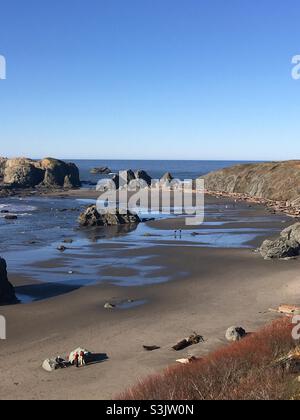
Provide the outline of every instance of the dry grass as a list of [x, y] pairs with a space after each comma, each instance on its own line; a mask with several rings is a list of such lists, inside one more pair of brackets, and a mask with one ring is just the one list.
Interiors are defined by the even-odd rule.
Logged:
[[290, 399], [298, 392], [294, 377], [280, 367], [275, 367], [274, 362], [280, 357], [285, 355], [299, 344], [293, 340], [291, 334], [292, 326], [288, 319], [281, 319], [264, 328], [257, 333], [250, 335], [240, 342], [222, 348], [199, 361], [186, 366], [174, 366], [167, 369], [160, 375], [154, 375], [139, 383], [134, 387], [117, 398], [123, 400], [275, 400]]

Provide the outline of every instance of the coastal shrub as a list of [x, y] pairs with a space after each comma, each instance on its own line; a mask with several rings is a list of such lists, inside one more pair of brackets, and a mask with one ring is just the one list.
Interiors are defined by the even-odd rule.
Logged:
[[186, 366], [178, 365], [170, 367], [160, 374], [150, 376], [122, 394], [117, 397], [123, 400], [251, 400], [272, 400], [289, 399], [293, 395], [300, 394], [300, 389], [295, 389], [295, 378], [281, 367], [274, 362], [294, 349], [299, 343], [292, 339], [292, 326], [289, 319], [280, 319], [267, 326], [258, 332], [249, 335], [242, 341], [223, 347], [200, 360]]

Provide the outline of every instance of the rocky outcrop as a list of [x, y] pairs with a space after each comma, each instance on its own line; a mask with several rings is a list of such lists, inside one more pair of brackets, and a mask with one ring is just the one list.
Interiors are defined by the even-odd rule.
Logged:
[[110, 168], [106, 167], [101, 167], [97, 168], [92, 168], [90, 171], [91, 174], [102, 174], [107, 175], [111, 173], [112, 172]]
[[110, 212], [108, 211], [104, 214], [100, 214], [97, 210], [97, 206], [93, 205], [87, 208], [79, 217], [79, 222], [80, 226], [85, 227], [93, 227], [100, 226], [98, 227], [110, 226], [114, 226], [128, 224], [136, 224], [141, 222], [141, 221], [138, 215], [134, 214], [129, 211], [125, 214], [120, 214], [120, 212], [116, 210], [115, 212]]
[[167, 184], [173, 181], [174, 178], [171, 173], [167, 172], [167, 174], [166, 172], [160, 180], [160, 183], [163, 184]]
[[2, 258], [0, 256], [0, 305], [6, 305], [11, 304], [19, 302], [18, 301], [16, 297], [14, 288], [11, 284], [8, 279], [7, 272], [7, 266], [6, 261]]
[[293, 257], [300, 255], [300, 223], [297, 223], [285, 229], [281, 232], [280, 237], [274, 240], [265, 240], [259, 249], [259, 251], [262, 257], [266, 259], [281, 259]]
[[139, 170], [135, 172], [135, 177], [137, 180], [141, 180], [145, 182], [148, 186], [151, 186], [152, 179], [151, 177], [146, 171], [142, 170]]
[[300, 161], [284, 161], [282, 162], [276, 162], [253, 164], [248, 164], [238, 165], [220, 170], [209, 174], [204, 177], [205, 181], [205, 187], [208, 191], [245, 194], [251, 197], [255, 197], [277, 201], [300, 201]]
[[77, 167], [74, 163], [68, 163], [58, 160], [51, 158], [47, 158], [38, 162], [38, 166], [44, 171], [44, 179], [42, 182], [42, 184], [48, 187], [62, 187], [67, 188], [80, 187], [81, 183], [80, 182], [79, 171]]
[[136, 179], [135, 176], [134, 172], [130, 169], [128, 170], [120, 171], [119, 173], [114, 175], [112, 179], [116, 186], [116, 189], [119, 189], [121, 187], [128, 185], [131, 181]]
[[144, 181], [145, 186], [150, 186], [151, 184], [152, 179], [148, 173], [142, 170], [137, 170], [139, 171], [133, 172], [130, 168], [129, 170], [121, 171], [120, 173], [113, 176], [112, 180], [115, 184], [116, 185], [116, 189], [118, 189], [127, 185], [133, 181]]
[[0, 184], [14, 188], [33, 188], [37, 187], [54, 188], [73, 188], [80, 187], [81, 183], [80, 182], [79, 171], [76, 165], [72, 163], [68, 163], [52, 158], [48, 158], [38, 161], [25, 158], [8, 159], [0, 158]]

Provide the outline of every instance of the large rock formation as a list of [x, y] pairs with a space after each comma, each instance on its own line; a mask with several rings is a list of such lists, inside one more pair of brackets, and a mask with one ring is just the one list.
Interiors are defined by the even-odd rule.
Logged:
[[79, 174], [79, 171], [75, 164], [71, 163], [67, 163], [53, 158], [48, 158], [38, 161], [25, 158], [8, 159], [0, 158], [0, 182], [2, 185], [9, 186], [13, 188], [33, 188], [39, 186], [49, 188], [75, 188], [81, 186]]
[[268, 259], [274, 259], [287, 258], [297, 256], [300, 254], [300, 223], [297, 223], [285, 229], [281, 232], [280, 237], [274, 240], [268, 240], [264, 241], [259, 250], [263, 258]]
[[114, 175], [112, 179], [116, 185], [116, 189], [120, 189], [119, 188], [127, 185], [133, 181], [143, 181], [143, 184], [139, 183], [135, 184], [138, 185], [145, 185], [146, 187], [151, 185], [151, 183], [152, 179], [148, 173], [143, 170], [139, 170], [135, 172], [134, 172], [130, 169], [128, 170], [122, 171], [118, 174]]
[[2, 258], [0, 256], [0, 305], [4, 305], [11, 304], [19, 302], [18, 301], [16, 297], [14, 289], [10, 282], [9, 282], [7, 274], [7, 266], [6, 261]]
[[300, 199], [300, 161], [285, 161], [278, 162], [251, 164], [246, 164], [238, 165], [220, 170], [209, 174], [204, 177], [205, 181], [205, 188], [210, 191], [230, 193], [239, 193], [248, 195], [254, 197], [278, 201], [291, 201]]
[[90, 205], [79, 217], [79, 222], [80, 226], [85, 227], [93, 227], [100, 226], [98, 227], [109, 226], [114, 226], [128, 224], [136, 224], [141, 222], [141, 221], [138, 215], [134, 214], [129, 211], [125, 214], [120, 214], [120, 211], [111, 212], [107, 211], [105, 214], [101, 214], [97, 211], [97, 207], [94, 205]]

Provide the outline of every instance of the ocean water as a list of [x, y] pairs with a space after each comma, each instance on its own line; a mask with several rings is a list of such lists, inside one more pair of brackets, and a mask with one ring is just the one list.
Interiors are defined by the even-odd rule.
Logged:
[[155, 179], [160, 179], [166, 172], [170, 172], [174, 177], [182, 180], [187, 179], [194, 179], [210, 172], [237, 164], [244, 163], [251, 163], [253, 162], [237, 161], [193, 161], [155, 160], [72, 160], [78, 167], [80, 171], [81, 180], [96, 182], [99, 180], [99, 175], [90, 174], [90, 169], [97, 167], [109, 167], [113, 173], [119, 172], [120, 170], [131, 169], [134, 171], [142, 169], [149, 173], [150, 176]]

